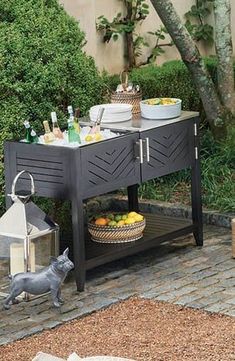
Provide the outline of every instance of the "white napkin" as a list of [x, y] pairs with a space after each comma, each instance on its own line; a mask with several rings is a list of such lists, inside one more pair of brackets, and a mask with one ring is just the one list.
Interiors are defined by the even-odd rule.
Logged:
[[32, 361], [65, 361], [64, 359], [60, 358], [57, 357], [46, 353], [40, 352], [39, 351], [35, 357], [34, 357]]
[[[79, 360], [89, 361], [135, 361], [133, 360], [124, 358], [108, 356], [93, 356], [84, 358], [80, 358], [76, 353], [73, 353], [67, 358], [67, 361], [81, 361]], [[66, 361], [66, 360], [65, 360], [49, 354], [41, 352], [38, 352], [36, 356], [34, 357], [32, 361]]]

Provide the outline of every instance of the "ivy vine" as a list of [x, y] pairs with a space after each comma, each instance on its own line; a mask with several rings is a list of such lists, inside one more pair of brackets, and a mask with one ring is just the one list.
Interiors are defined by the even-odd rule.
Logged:
[[157, 56], [165, 52], [164, 51], [163, 46], [172, 46], [171, 42], [163, 44], [162, 45], [161, 40], [165, 40], [165, 36], [167, 32], [163, 26], [154, 32], [147, 33], [156, 37], [155, 45], [152, 49], [150, 54], [146, 61], [141, 63], [137, 61], [137, 58], [141, 56], [144, 47], [149, 47], [149, 43], [145, 40], [144, 36], [137, 33], [136, 28], [137, 24], [143, 22], [149, 14], [149, 6], [145, 0], [123, 0], [126, 9], [125, 14], [119, 13], [110, 21], [103, 15], [99, 16], [96, 26], [98, 31], [102, 33], [103, 37], [103, 42], [109, 43], [112, 40], [117, 41], [122, 34], [125, 40], [128, 63], [128, 69], [156, 61]]
[[196, 1], [195, 5], [192, 5], [191, 9], [185, 14], [186, 20], [186, 21], [185, 25], [189, 32], [192, 36], [195, 41], [200, 41], [202, 40], [211, 44], [215, 41], [214, 40], [213, 36], [214, 32], [213, 26], [212, 26], [207, 23], [208, 17], [211, 14], [212, 10], [212, 4], [214, 0], [196, 0]]

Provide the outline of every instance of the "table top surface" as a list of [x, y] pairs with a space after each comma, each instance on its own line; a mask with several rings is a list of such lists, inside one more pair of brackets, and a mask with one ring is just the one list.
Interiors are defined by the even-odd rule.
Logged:
[[[140, 114], [136, 115], [133, 115], [132, 119], [124, 122], [101, 123], [102, 128], [105, 128], [114, 130], [122, 132], [131, 131], [129, 132], [134, 132], [138, 131], [141, 132], [159, 127], [165, 126], [165, 125], [177, 123], [188, 119], [194, 118], [199, 116], [199, 112], [186, 111], [182, 111], [181, 116], [176, 118], [170, 119], [161, 120], [155, 119], [157, 120], [143, 118]], [[81, 118], [80, 124], [83, 125], [90, 125], [90, 122], [88, 117], [86, 118]]]

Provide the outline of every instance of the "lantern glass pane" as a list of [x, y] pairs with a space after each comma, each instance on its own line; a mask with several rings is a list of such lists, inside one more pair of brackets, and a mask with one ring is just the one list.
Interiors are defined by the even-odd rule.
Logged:
[[50, 257], [58, 257], [58, 230], [54, 230], [43, 236], [29, 240], [28, 253], [26, 248], [27, 242], [21, 239], [10, 237], [0, 236], [0, 299], [5, 298], [9, 292], [10, 280], [9, 276], [13, 276], [14, 274], [28, 271], [31, 272], [39, 271], [50, 264]]
[[45, 267], [47, 267], [50, 263], [50, 259], [53, 255], [53, 257], [57, 257], [58, 255], [58, 246], [57, 241], [56, 232], [52, 232], [50, 233], [45, 235], [38, 238], [33, 239], [30, 243], [31, 249], [33, 249], [33, 254], [30, 258], [29, 267], [32, 272], [38, 271]]
[[0, 296], [4, 296], [7, 291], [9, 287], [10, 280], [8, 275], [13, 275], [17, 273], [25, 271], [24, 252], [24, 240], [12, 237], [0, 236]]

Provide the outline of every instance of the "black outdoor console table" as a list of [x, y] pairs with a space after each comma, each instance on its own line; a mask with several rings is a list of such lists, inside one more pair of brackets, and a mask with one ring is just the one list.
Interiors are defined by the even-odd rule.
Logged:
[[[122, 257], [153, 247], [162, 242], [193, 232], [197, 246], [203, 245], [200, 174], [199, 153], [198, 128], [199, 119], [197, 112], [183, 112], [180, 118], [163, 121], [138, 118], [123, 123], [105, 124], [104, 128], [111, 128], [119, 132], [120, 136], [107, 140], [75, 148], [34, 144], [10, 141], [5, 143], [5, 171], [6, 193], [10, 193], [12, 181], [17, 173], [24, 169], [30, 172], [34, 177], [37, 194], [39, 196], [70, 200], [72, 204], [73, 248], [77, 289], [84, 290], [86, 270]], [[84, 228], [83, 200], [127, 186], [128, 192], [129, 210], [138, 211], [138, 184], [185, 168], [191, 168], [192, 221], [188, 221], [170, 217], [151, 215], [146, 215], [147, 224], [143, 238], [134, 242], [122, 244], [99, 244], [90, 240]], [[28, 187], [29, 181], [26, 176], [19, 179], [18, 185], [22, 189]], [[7, 207], [10, 207], [10, 200], [7, 196]]]

